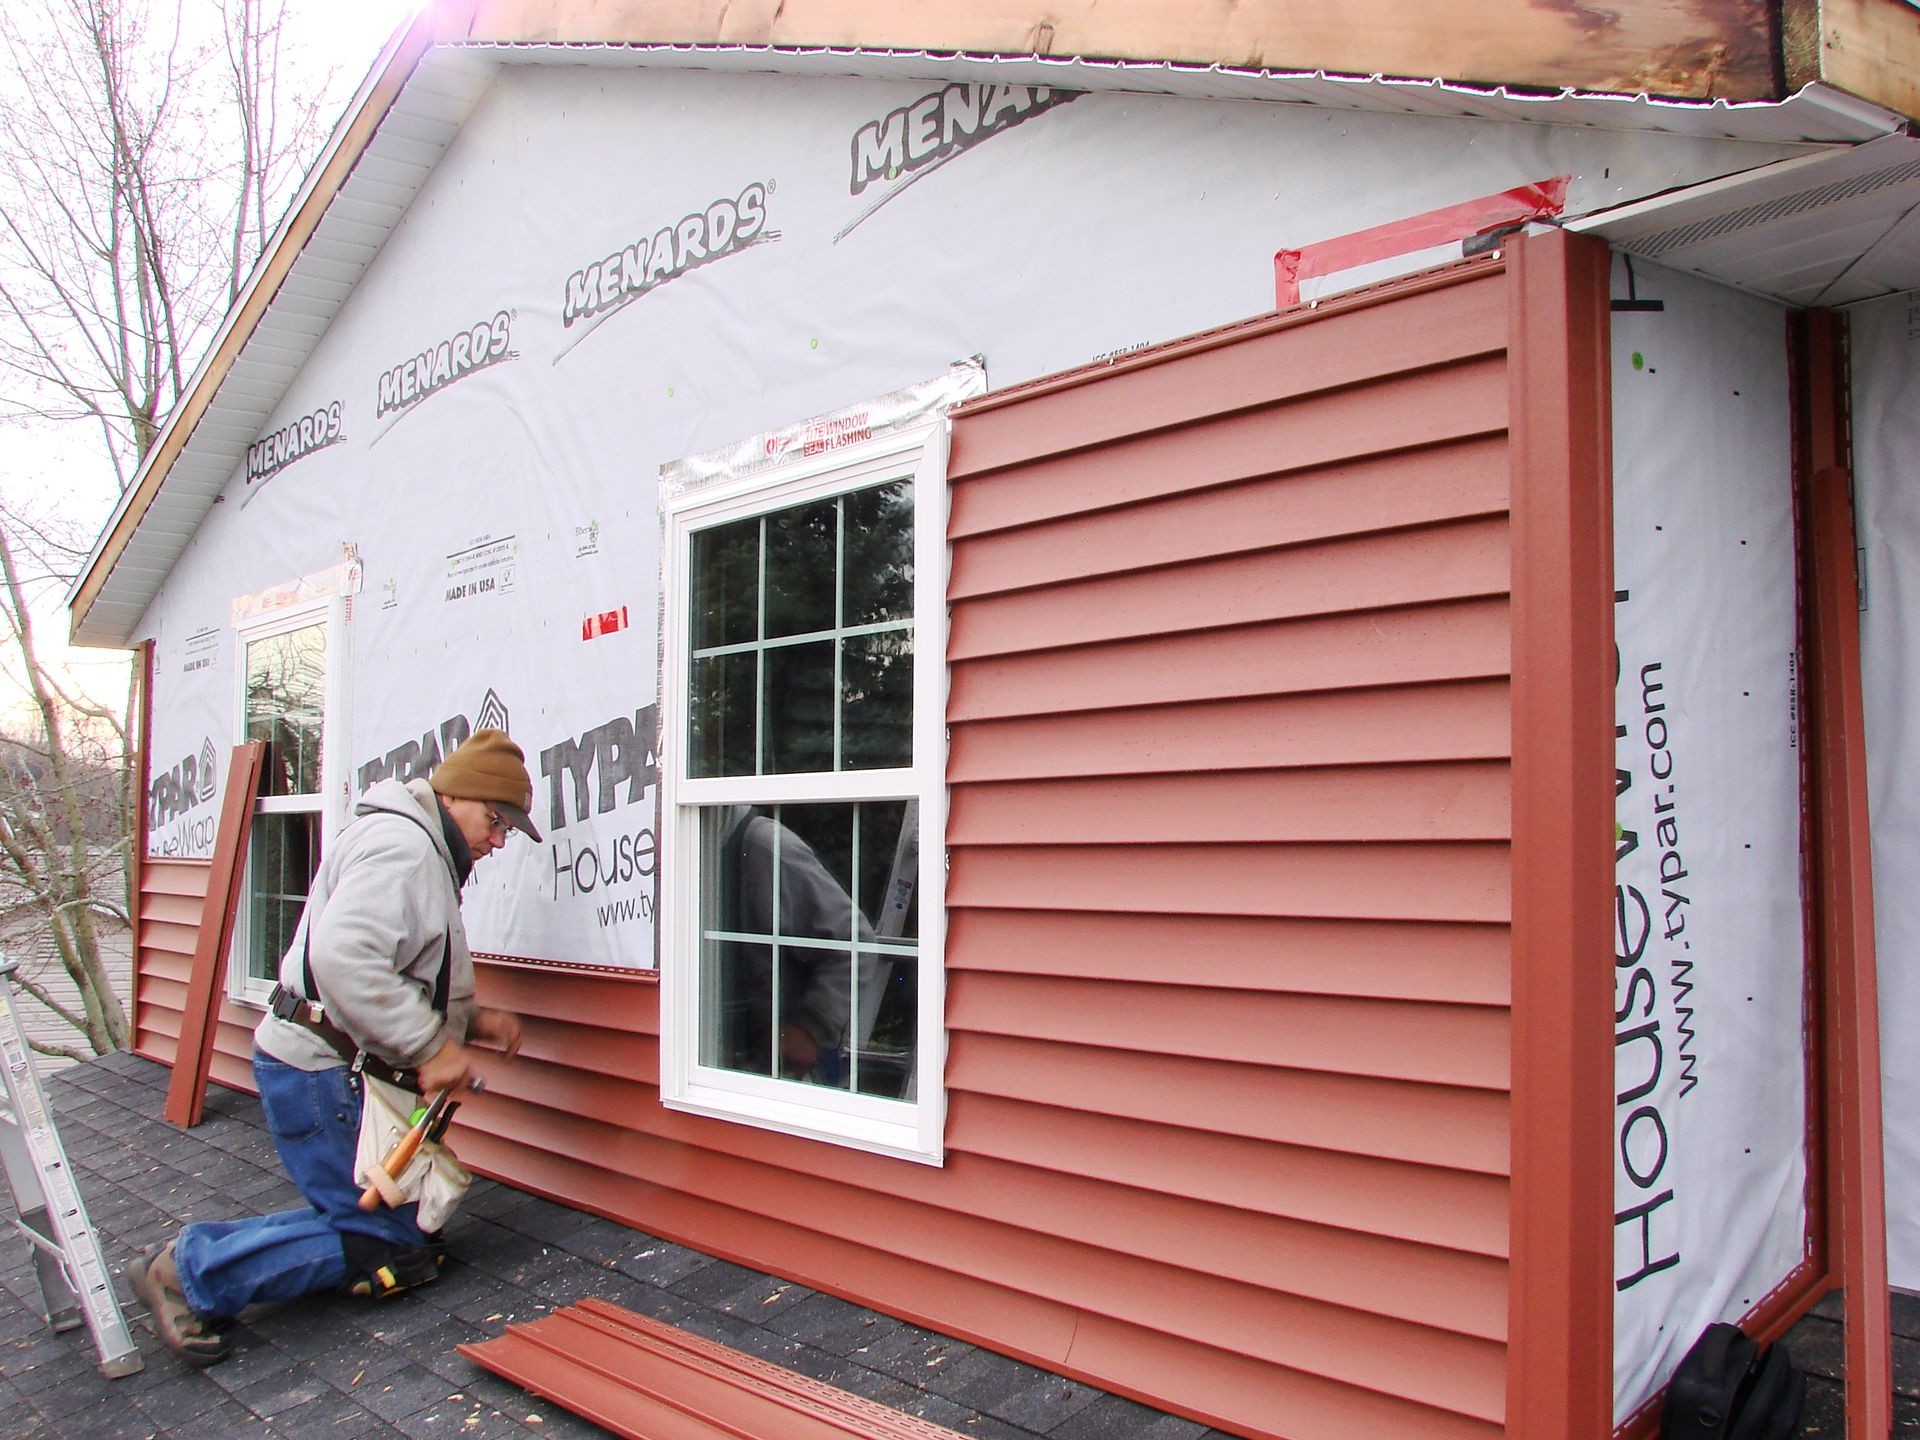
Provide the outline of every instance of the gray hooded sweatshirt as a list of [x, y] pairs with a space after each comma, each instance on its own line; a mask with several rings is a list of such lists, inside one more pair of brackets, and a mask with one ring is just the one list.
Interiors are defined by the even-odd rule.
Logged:
[[[304, 995], [303, 954], [310, 931], [312, 971], [327, 1018], [370, 1052], [391, 1065], [412, 1068], [427, 1060], [447, 1038], [464, 1039], [473, 1006], [475, 976], [460, 911], [460, 881], [439, 820], [439, 800], [426, 782], [387, 779], [370, 787], [355, 806], [355, 820], [337, 837], [317, 871], [301, 921], [278, 971], [281, 985]], [[257, 1049], [298, 1069], [318, 1070], [341, 1064], [341, 1057], [309, 1030], [268, 1013], [255, 1031]], [[450, 938], [451, 950], [447, 1016], [437, 1014], [430, 1003]]]

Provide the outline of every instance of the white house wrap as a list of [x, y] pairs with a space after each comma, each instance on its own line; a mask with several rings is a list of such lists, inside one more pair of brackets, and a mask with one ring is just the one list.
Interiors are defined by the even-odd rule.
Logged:
[[[1617, 880], [1615, 954], [1615, 1418], [1623, 1420], [1651, 1396], [1707, 1323], [1744, 1317], [1805, 1257], [1807, 1108], [1793, 524], [1785, 314], [1779, 306], [1640, 264], [1636, 292], [1666, 308], [1614, 315]], [[1624, 268], [1616, 261], [1615, 296], [1626, 294]]]

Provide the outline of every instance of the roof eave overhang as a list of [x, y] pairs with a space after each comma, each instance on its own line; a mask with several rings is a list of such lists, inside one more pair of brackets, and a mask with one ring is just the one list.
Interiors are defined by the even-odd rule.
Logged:
[[664, 43], [1145, 60], [1300, 73], [1442, 77], [1459, 82], [1706, 99], [1779, 99], [1783, 91], [1774, 0], [1610, 0], [1606, 8], [1525, 0], [1488, 0], [1471, 7], [1436, 6], [1429, 0], [1347, 0], [1335, 5], [1306, 6], [1287, 0], [1049, 0], [1045, 7], [965, 0], [633, 0], [461, 0], [470, 8], [466, 39], [512, 43]]
[[1781, 69], [1790, 88], [1818, 82], [1912, 119], [1920, 119], [1920, 14], [1908, 0], [1781, 0]]

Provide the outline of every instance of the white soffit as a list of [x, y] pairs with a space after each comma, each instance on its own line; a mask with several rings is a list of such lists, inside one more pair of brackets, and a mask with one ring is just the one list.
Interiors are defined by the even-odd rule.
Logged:
[[1920, 287], [1920, 138], [1894, 133], [1850, 149], [1803, 156], [1570, 221], [1568, 229], [1600, 235], [1621, 251], [1800, 307], [1837, 307]]
[[[69, 606], [100, 563], [112, 567], [90, 608], [73, 623], [75, 644], [124, 646], [168, 573], [352, 290], [503, 64], [579, 65], [889, 79], [965, 79], [1225, 100], [1250, 100], [1435, 117], [1520, 121], [1778, 144], [1861, 144], [1901, 128], [1901, 117], [1816, 84], [1781, 102], [1687, 102], [1571, 91], [1530, 93], [1425, 80], [1246, 70], [1178, 63], [781, 47], [779, 46], [437, 43], [423, 55], [225, 374], [216, 374], [215, 360], [228, 346], [241, 305], [236, 305], [187, 389], [190, 396], [210, 384], [218, 387], [119, 554], [105, 552], [127, 509], [154, 481], [144, 471], [126, 491], [68, 598]], [[244, 305], [363, 107], [405, 33], [404, 26], [375, 65], [241, 295]]]

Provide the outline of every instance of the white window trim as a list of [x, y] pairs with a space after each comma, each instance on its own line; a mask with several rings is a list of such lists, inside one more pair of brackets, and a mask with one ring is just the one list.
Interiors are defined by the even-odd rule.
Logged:
[[[666, 1107], [932, 1165], [944, 1163], [946, 795], [948, 422], [943, 419], [740, 480], [709, 484], [664, 501], [661, 891], [661, 1092]], [[919, 974], [915, 1100], [893, 1101], [698, 1065], [699, 814], [707, 805], [903, 799], [919, 800]], [[692, 531], [908, 475], [913, 483], [915, 525], [913, 765], [908, 768], [827, 774], [688, 779], [683, 775], [688, 727], [689, 667], [687, 636]]]
[[[336, 594], [276, 610], [237, 626], [233, 714], [236, 743], [246, 742], [246, 651], [251, 644], [318, 623], [326, 627], [327, 665], [323, 719], [321, 789], [317, 797], [252, 797], [254, 813], [320, 813], [323, 856], [346, 821], [347, 769], [340, 754], [346, 738], [348, 655], [344, 597]], [[247, 960], [250, 855], [241, 866], [232, 941], [227, 964], [227, 990], [232, 1000], [265, 1009], [275, 981], [250, 975]]]

